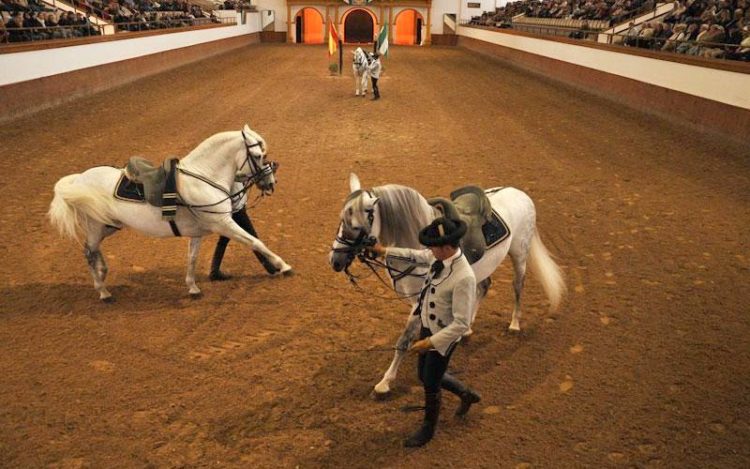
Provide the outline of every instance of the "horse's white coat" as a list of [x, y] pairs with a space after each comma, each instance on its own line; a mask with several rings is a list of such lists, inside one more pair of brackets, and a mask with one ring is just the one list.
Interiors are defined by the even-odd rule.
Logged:
[[368, 89], [368, 59], [367, 55], [361, 47], [358, 47], [353, 53], [352, 69], [355, 80], [355, 96], [366, 96]]
[[[84, 251], [95, 286], [103, 301], [112, 297], [104, 284], [107, 272], [106, 262], [99, 249], [102, 240], [124, 226], [154, 237], [174, 237], [168, 222], [161, 220], [161, 209], [147, 204], [124, 201], [114, 197], [115, 189], [122, 173], [122, 169], [102, 166], [92, 168], [82, 173], [63, 177], [55, 185], [53, 198], [48, 215], [62, 235], [76, 239], [83, 233], [85, 240]], [[212, 233], [218, 233], [247, 245], [266, 256], [281, 274], [291, 271], [291, 267], [256, 238], [248, 234], [231, 219], [234, 208], [225, 192], [205, 182], [178, 172], [177, 185], [180, 201], [192, 206], [220, 203], [204, 209], [193, 209], [183, 206], [178, 206], [175, 221], [182, 236], [190, 237], [186, 283], [192, 296], [201, 293], [195, 282], [195, 265], [202, 236]], [[265, 156], [267, 152], [265, 141], [246, 125], [242, 131], [219, 133], [207, 139], [180, 161], [178, 167], [202, 176], [230, 192], [235, 184], [235, 177], [251, 177], [252, 171], [247, 161], [247, 150], [258, 168], [266, 167]], [[273, 188], [275, 176], [271, 172], [257, 183], [263, 190]]]
[[[520, 331], [521, 297], [527, 261], [531, 261], [536, 276], [541, 282], [553, 310], [557, 308], [565, 291], [565, 283], [560, 269], [548, 253], [537, 233], [535, 207], [528, 195], [517, 189], [508, 187], [488, 194], [492, 207], [506, 222], [511, 232], [510, 236], [484, 253], [483, 257], [472, 266], [478, 284], [491, 276], [509, 253], [512, 259], [514, 271], [513, 283], [515, 302], [509, 329], [515, 331]], [[338, 236], [344, 236], [342, 230], [344, 226], [364, 229], [385, 245], [422, 249], [415, 234], [393, 229], [385, 225], [396, 220], [411, 227], [428, 225], [438, 214], [416, 190], [400, 186], [379, 186], [347, 202], [341, 213], [341, 225]], [[384, 394], [390, 392], [390, 383], [395, 379], [399, 367], [411, 342], [417, 338], [419, 327], [419, 317], [410, 315], [404, 331], [397, 342], [394, 359], [382, 379], [375, 387], [376, 394]], [[414, 308], [428, 269], [414, 271], [418, 276], [405, 277], [394, 285], [395, 292], [409, 300]], [[332, 252], [330, 261], [332, 265], [343, 262], [346, 255], [341, 252]], [[353, 173], [350, 177], [350, 192], [360, 190], [361, 182]], [[474, 308], [473, 322], [480, 302], [486, 293], [486, 289], [478, 285], [477, 302]], [[373, 210], [374, 218], [370, 226], [365, 215], [367, 210]], [[400, 271], [406, 270], [407, 264], [393, 263], [393, 267]], [[333, 245], [334, 250], [346, 247], [336, 240]], [[380, 236], [386, 232], [391, 239], [385, 239]], [[393, 196], [393, 192], [401, 192], [398, 197]], [[411, 191], [410, 197], [402, 195]], [[387, 207], [388, 203], [399, 207]]]

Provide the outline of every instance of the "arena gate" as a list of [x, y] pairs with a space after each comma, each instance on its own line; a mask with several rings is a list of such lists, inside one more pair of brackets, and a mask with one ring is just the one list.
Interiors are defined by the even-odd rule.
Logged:
[[334, 23], [344, 43], [372, 43], [384, 23], [389, 25], [389, 42], [393, 44], [412, 45], [431, 45], [431, 36], [432, 0], [309, 0], [286, 0], [287, 8], [287, 42], [296, 43], [325, 43], [328, 38], [328, 24]]

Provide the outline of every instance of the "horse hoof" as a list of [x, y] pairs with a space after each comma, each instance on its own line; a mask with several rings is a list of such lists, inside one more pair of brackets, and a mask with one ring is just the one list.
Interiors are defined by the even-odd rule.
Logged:
[[294, 275], [295, 274], [294, 270], [290, 268], [291, 269], [281, 272], [281, 275], [285, 277], [290, 277]]
[[390, 391], [382, 392], [378, 392], [374, 390], [371, 393], [371, 398], [375, 401], [383, 401], [387, 400], [390, 396], [391, 395]]
[[199, 291], [200, 292], [190, 292], [190, 294], [189, 295], [192, 300], [196, 300], [201, 298], [203, 297], [203, 293]]
[[101, 299], [102, 302], [107, 304], [111, 304], [115, 302], [115, 301], [114, 297], [110, 296], [106, 297]]

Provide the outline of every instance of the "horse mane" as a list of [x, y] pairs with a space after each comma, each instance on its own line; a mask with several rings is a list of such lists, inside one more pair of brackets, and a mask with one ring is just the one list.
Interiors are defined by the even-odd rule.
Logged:
[[200, 159], [205, 154], [211, 154], [216, 153], [218, 146], [230, 143], [235, 144], [234, 140], [237, 136], [238, 131], [227, 131], [223, 132], [220, 132], [209, 137], [202, 142], [182, 159], [182, 162], [188, 163], [194, 160]]
[[416, 248], [422, 247], [418, 237], [418, 232], [435, 218], [434, 210], [427, 202], [424, 197], [415, 190], [405, 186], [390, 184], [373, 188], [372, 193], [379, 198], [378, 207], [378, 212], [380, 216], [380, 227], [379, 240], [383, 245]]

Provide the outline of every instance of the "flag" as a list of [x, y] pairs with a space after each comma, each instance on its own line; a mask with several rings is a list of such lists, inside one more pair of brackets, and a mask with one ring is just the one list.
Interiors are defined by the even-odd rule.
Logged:
[[332, 56], [336, 52], [339, 39], [335, 27], [332, 21], [329, 28], [329, 36], [328, 43], [329, 55]]
[[387, 56], [389, 44], [388, 43], [388, 24], [384, 24], [378, 36], [378, 50], [379, 54], [383, 56]]

